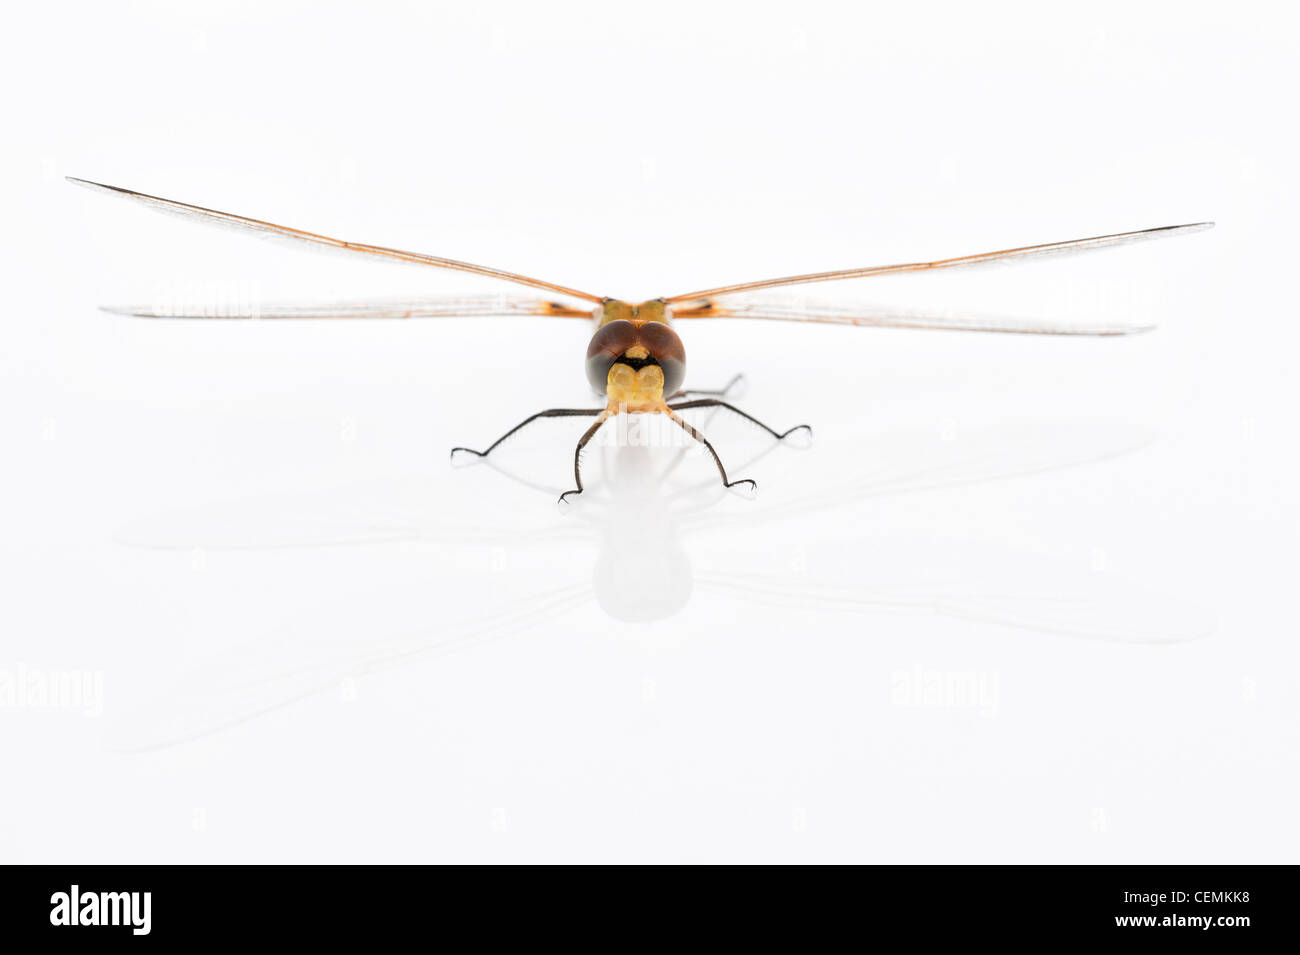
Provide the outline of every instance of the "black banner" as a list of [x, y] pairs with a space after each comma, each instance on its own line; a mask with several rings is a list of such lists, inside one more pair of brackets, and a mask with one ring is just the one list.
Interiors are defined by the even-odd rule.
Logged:
[[[530, 875], [519, 888], [473, 886], [473, 877], [454, 876], [417, 867], [57, 867], [5, 868], [0, 920], [6, 940], [54, 943], [62, 936], [80, 943], [229, 942], [270, 939], [376, 942], [409, 938], [413, 930], [436, 945], [438, 930], [453, 938], [466, 927], [508, 926], [534, 933], [540, 943], [560, 931], [584, 934], [617, 918], [626, 931], [668, 933], [697, 921], [706, 935], [824, 940], [847, 931], [856, 939], [911, 939], [927, 949], [934, 941], [984, 943], [1002, 940], [1128, 940], [1140, 945], [1211, 939], [1223, 945], [1291, 937], [1290, 874], [1286, 869], [1235, 867], [883, 867], [868, 871], [839, 871], [781, 886], [784, 876], [768, 874], [759, 890], [746, 877], [734, 874], [700, 887], [689, 874], [620, 877], [622, 891], [577, 889], [559, 893], [552, 877], [539, 885]], [[823, 880], [833, 888], [811, 889]]]

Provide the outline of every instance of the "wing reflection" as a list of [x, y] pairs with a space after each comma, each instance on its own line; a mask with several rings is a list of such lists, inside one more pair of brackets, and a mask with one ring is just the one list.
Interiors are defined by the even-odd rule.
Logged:
[[[677, 616], [701, 594], [739, 604], [875, 615], [886, 612], [921, 612], [1091, 639], [1165, 643], [1192, 639], [1210, 632], [1209, 616], [1184, 602], [1150, 593], [1116, 578], [987, 542], [960, 547], [913, 531], [864, 534], [858, 522], [841, 519], [809, 547], [798, 569], [761, 544], [777, 525], [846, 512], [868, 498], [1040, 473], [1115, 457], [1150, 444], [1151, 434], [1121, 422], [1025, 422], [963, 435], [877, 434], [834, 443], [816, 456], [758, 453], [766, 466], [816, 458], [800, 472], [801, 494], [746, 502], [726, 494], [689, 451], [647, 447], [599, 448], [591, 458], [590, 498], [564, 518], [539, 498], [552, 490], [532, 477], [525, 483], [501, 470], [501, 498], [487, 514], [446, 505], [464, 498], [462, 482], [483, 480], [468, 469], [217, 504], [133, 521], [115, 535], [124, 544], [153, 548], [276, 549], [419, 542], [414, 558], [438, 563], [440, 623], [377, 641], [347, 628], [345, 614], [320, 627], [261, 638], [171, 683], [185, 693], [164, 697], [119, 726], [118, 747], [133, 750], [176, 743], [245, 721], [382, 668], [402, 666], [509, 634], [532, 630], [588, 603], [591, 597], [606, 615], [618, 621], [657, 621]], [[463, 594], [482, 593], [486, 574], [505, 592], [499, 606], [489, 612]], [[500, 554], [508, 554], [509, 575], [499, 565]]]

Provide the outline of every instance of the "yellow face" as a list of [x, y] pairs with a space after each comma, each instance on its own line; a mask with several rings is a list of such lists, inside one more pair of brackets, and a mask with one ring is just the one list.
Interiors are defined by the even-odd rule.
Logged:
[[648, 365], [635, 370], [627, 364], [615, 363], [607, 374], [606, 395], [609, 406], [614, 408], [623, 407], [628, 410], [657, 409], [664, 401], [664, 377], [662, 369], [655, 365]]

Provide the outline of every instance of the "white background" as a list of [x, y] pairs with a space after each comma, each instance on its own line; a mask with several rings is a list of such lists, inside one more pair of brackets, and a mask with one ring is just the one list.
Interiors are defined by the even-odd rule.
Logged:
[[[0, 860], [32, 862], [386, 860], [1294, 862], [1297, 714], [1293, 221], [1296, 213], [1294, 12], [1282, 4], [709, 4], [134, 4], [27, 5], [5, 31], [3, 442], [0, 754]], [[813, 287], [811, 297], [1082, 319], [1156, 321], [1159, 331], [1134, 338], [1061, 339], [736, 322], [680, 323], [697, 387], [747, 372], [745, 408], [777, 425], [815, 424], [812, 449], [773, 448], [757, 430], [698, 416], [736, 471], [762, 484], [756, 502], [717, 494], [707, 459], [662, 448], [596, 448], [583, 506], [557, 513], [581, 422], [550, 422], [503, 448], [498, 469], [449, 469], [452, 444], [483, 445], [534, 409], [590, 402], [581, 368], [587, 325], [530, 318], [383, 323], [151, 322], [103, 314], [95, 305], [501, 292], [469, 277], [313, 255], [169, 219], [66, 185], [70, 174], [340, 236], [484, 263], [630, 299], [797, 272], [913, 260], [1205, 219], [1215, 231], [1052, 263]], [[39, 706], [57, 672], [102, 680], [102, 700]]]

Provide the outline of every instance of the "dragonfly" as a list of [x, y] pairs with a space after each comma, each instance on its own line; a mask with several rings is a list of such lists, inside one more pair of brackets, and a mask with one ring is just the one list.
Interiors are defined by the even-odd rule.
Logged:
[[784, 287], [896, 274], [958, 269], [1068, 255], [1209, 230], [1213, 221], [1174, 225], [934, 260], [844, 269], [737, 283], [636, 302], [600, 295], [513, 272], [422, 253], [345, 240], [69, 176], [72, 183], [180, 217], [326, 251], [472, 274], [547, 293], [535, 298], [465, 297], [394, 303], [274, 304], [213, 314], [139, 306], [104, 306], [106, 311], [143, 318], [380, 319], [517, 316], [585, 319], [594, 325], [584, 362], [588, 384], [603, 403], [593, 408], [549, 408], [532, 414], [482, 450], [454, 447], [450, 457], [488, 458], [501, 444], [535, 421], [546, 418], [585, 417], [595, 419], [579, 439], [573, 453], [573, 488], [560, 495], [561, 506], [583, 493], [582, 452], [605, 423], [620, 415], [664, 415], [709, 453], [724, 486], [752, 496], [758, 484], [749, 478], [732, 479], [714, 445], [679, 413], [690, 409], [714, 408], [742, 417], [780, 441], [812, 434], [807, 424], [779, 431], [727, 401], [741, 376], [715, 389], [685, 388], [686, 351], [673, 323], [681, 319], [747, 319], [995, 333], [1099, 336], [1121, 336], [1147, 331], [1153, 326], [1127, 323], [1071, 324], [1040, 319], [985, 317], [744, 300], [744, 294]]

